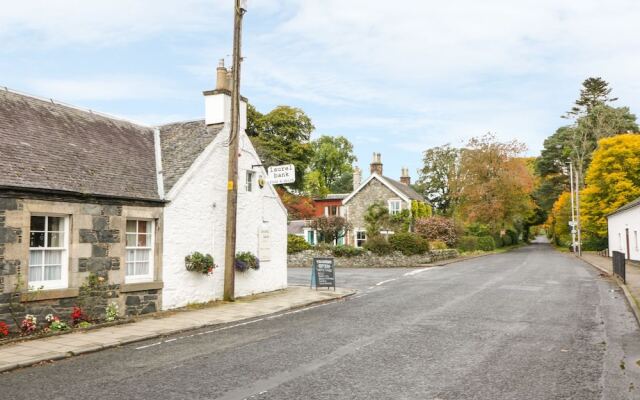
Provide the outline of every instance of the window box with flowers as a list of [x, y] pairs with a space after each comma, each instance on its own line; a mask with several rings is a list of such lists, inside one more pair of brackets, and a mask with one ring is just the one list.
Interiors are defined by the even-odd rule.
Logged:
[[209, 254], [205, 255], [199, 252], [195, 252], [185, 257], [185, 266], [188, 271], [198, 272], [203, 274], [208, 275], [212, 274], [217, 265], [215, 265], [213, 257]]
[[240, 272], [244, 272], [250, 269], [259, 270], [259, 259], [255, 255], [250, 252], [241, 252], [236, 254], [235, 261], [235, 269]]

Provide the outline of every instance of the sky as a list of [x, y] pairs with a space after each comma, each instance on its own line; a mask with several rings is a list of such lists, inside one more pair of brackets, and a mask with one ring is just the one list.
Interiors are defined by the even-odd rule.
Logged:
[[[471, 137], [493, 131], [500, 140], [518, 139], [529, 147], [526, 155], [537, 156], [546, 137], [568, 121], [561, 118], [578, 96], [582, 80], [597, 75], [609, 82], [620, 105], [630, 106], [632, 112], [640, 112], [640, 43], [637, 26], [640, 15], [640, 0], [454, 0], [445, 2], [426, 0], [248, 0], [248, 11], [244, 18], [242, 92], [264, 114], [278, 105], [301, 107], [311, 118], [316, 128], [314, 135], [343, 135], [353, 143], [360, 167], [367, 170], [373, 152], [381, 152], [386, 176], [398, 177], [404, 165], [416, 179], [424, 149], [445, 144], [462, 145]], [[218, 59], [231, 60], [233, 17], [231, 0], [0, 0], [0, 86], [127, 118], [151, 125], [200, 118], [204, 115], [203, 90], [213, 89]]]

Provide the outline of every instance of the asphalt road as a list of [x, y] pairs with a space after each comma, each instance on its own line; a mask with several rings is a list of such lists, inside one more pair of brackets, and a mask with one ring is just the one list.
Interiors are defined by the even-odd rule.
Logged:
[[[429, 269], [337, 270], [339, 284], [360, 288], [360, 293], [344, 301], [323, 305], [209, 334], [198, 335], [147, 348], [144, 342], [0, 375], [0, 393], [5, 399], [64, 398], [101, 399], [525, 399], [640, 399], [640, 331], [621, 293], [613, 283], [600, 277], [591, 267], [566, 254], [557, 253], [545, 245], [534, 245], [506, 253]], [[309, 270], [291, 269], [292, 282], [308, 283]]]

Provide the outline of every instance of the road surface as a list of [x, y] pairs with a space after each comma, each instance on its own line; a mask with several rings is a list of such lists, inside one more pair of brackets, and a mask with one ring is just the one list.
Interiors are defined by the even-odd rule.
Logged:
[[[338, 284], [358, 288], [360, 293], [348, 299], [210, 334], [181, 339], [147, 348], [144, 342], [0, 375], [0, 393], [6, 399], [61, 398], [103, 399], [541, 399], [640, 399], [640, 332], [620, 290], [609, 280], [600, 277], [596, 270], [569, 255], [556, 252], [547, 245], [539, 244], [500, 254], [429, 269], [338, 269]], [[308, 283], [309, 270], [290, 269], [291, 282]]]

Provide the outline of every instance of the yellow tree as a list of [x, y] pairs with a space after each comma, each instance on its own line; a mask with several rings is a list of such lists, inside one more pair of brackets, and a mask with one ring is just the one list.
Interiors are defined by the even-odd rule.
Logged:
[[620, 207], [640, 196], [640, 134], [623, 134], [599, 140], [597, 149], [593, 154], [593, 159], [585, 176], [586, 188], [582, 191], [581, 218], [585, 233], [596, 239], [607, 238], [607, 223], [606, 216]]
[[563, 192], [554, 203], [548, 217], [546, 224], [546, 229], [549, 234], [556, 245], [563, 246], [568, 246], [571, 242], [569, 222], [571, 219], [570, 192]]

